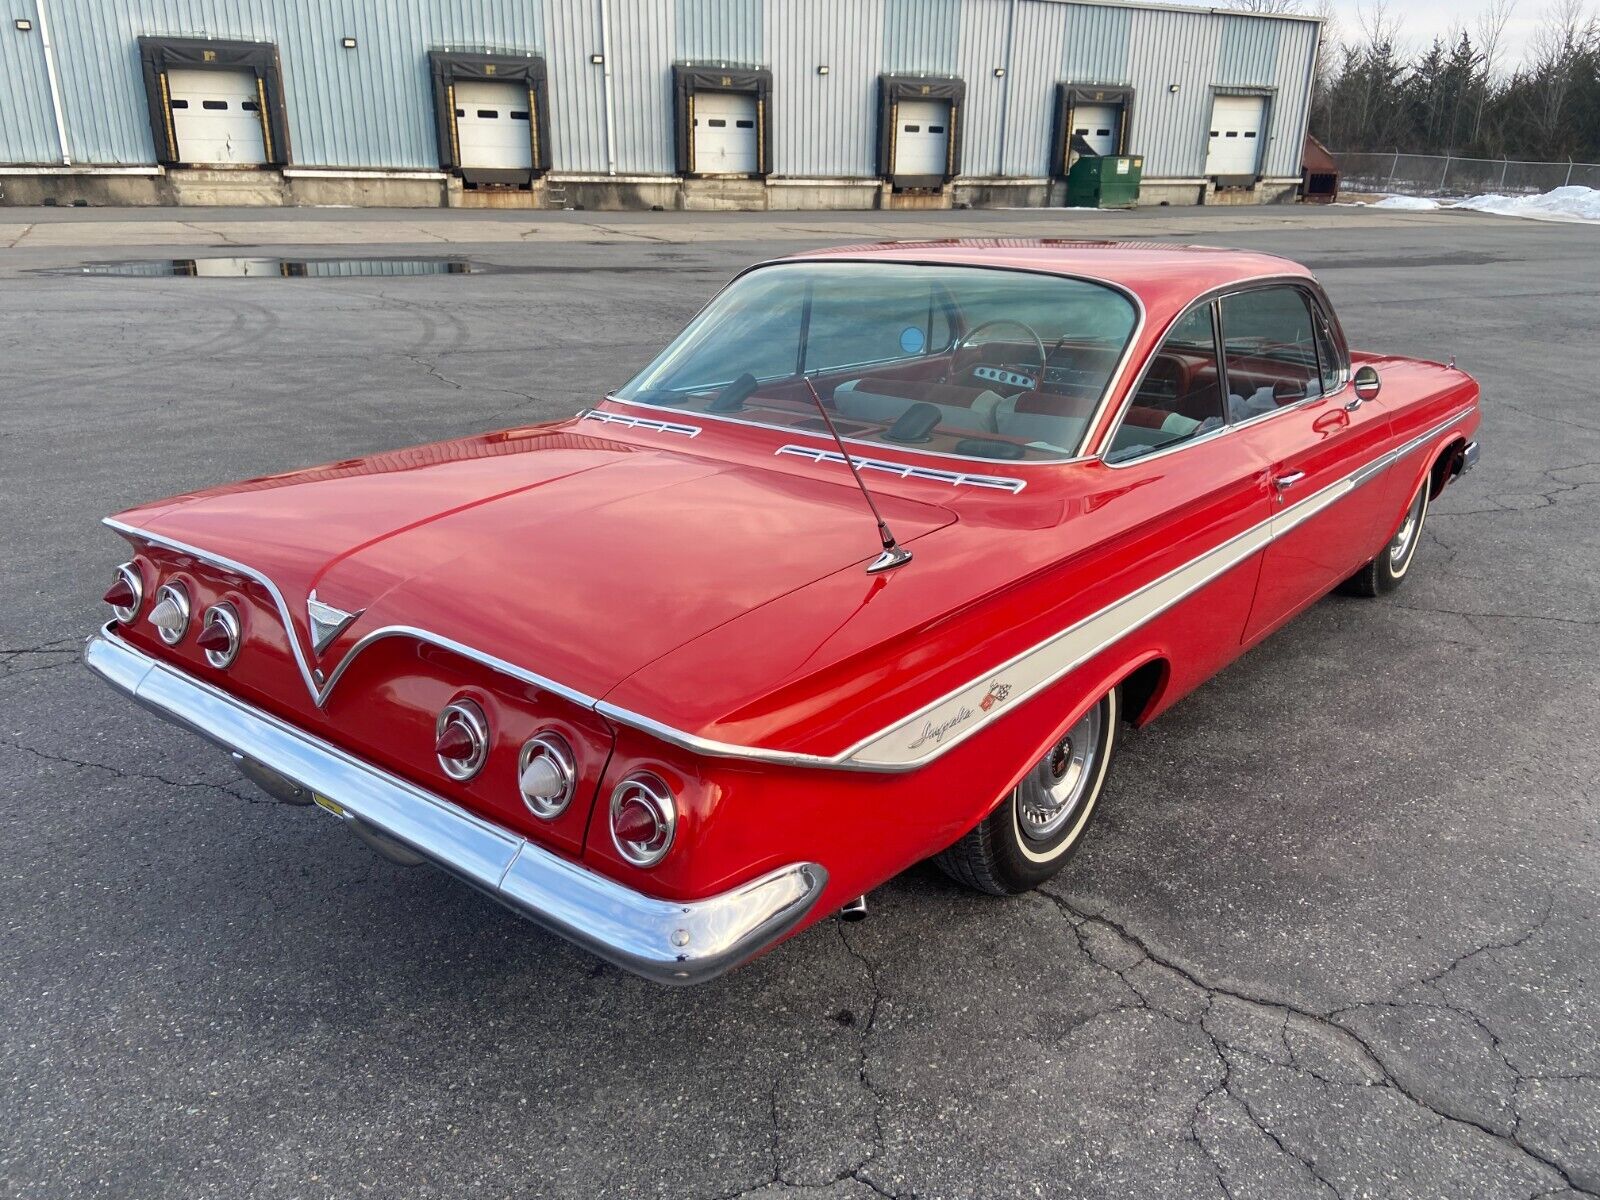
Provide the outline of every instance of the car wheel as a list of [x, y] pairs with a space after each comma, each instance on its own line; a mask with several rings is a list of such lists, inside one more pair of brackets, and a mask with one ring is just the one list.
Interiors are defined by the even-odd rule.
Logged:
[[1032, 768], [1010, 795], [988, 817], [934, 860], [948, 876], [974, 889], [997, 895], [1017, 894], [1031, 890], [1057, 874], [1083, 839], [1103, 788], [1116, 743], [1121, 704], [1116, 688], [1101, 698]]
[[1340, 590], [1348, 594], [1373, 598], [1393, 591], [1403, 582], [1417, 551], [1429, 505], [1430, 479], [1425, 477], [1388, 545], [1372, 560], [1342, 584]]

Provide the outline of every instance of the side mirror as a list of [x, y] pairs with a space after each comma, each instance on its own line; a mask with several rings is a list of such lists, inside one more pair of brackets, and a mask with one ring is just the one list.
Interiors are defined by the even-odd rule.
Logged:
[[1381, 381], [1378, 373], [1375, 368], [1370, 365], [1362, 365], [1356, 370], [1353, 380], [1356, 396], [1362, 401], [1374, 400], [1379, 394], [1381, 387]]

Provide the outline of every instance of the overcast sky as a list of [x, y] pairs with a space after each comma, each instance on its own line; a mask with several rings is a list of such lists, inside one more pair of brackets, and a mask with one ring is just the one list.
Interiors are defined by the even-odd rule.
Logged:
[[[1388, 0], [1389, 15], [1400, 24], [1399, 42], [1409, 51], [1425, 50], [1435, 36], [1447, 38], [1453, 27], [1464, 25], [1477, 41], [1477, 19], [1486, 5], [1483, 0]], [[1506, 29], [1501, 71], [1505, 71], [1522, 59], [1550, 0], [1519, 0]], [[1347, 42], [1360, 40], [1360, 10], [1370, 8], [1370, 1], [1358, 4], [1357, 0], [1333, 0], [1338, 38]]]

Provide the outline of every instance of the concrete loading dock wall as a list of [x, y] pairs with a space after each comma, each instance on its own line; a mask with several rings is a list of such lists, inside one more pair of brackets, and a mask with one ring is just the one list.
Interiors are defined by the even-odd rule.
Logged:
[[[1120, 151], [1145, 156], [1144, 203], [1257, 202], [1291, 197], [1297, 185], [1319, 23], [1306, 18], [1062, 0], [487, 0], [474, 6], [431, 0], [323, 14], [292, 0], [239, 5], [220, 0], [29, 0], [49, 21], [0, 30], [0, 200], [11, 203], [294, 203], [791, 209], [1061, 203], [1070, 134], [1081, 125], [1095, 147], [1115, 116]], [[177, 116], [140, 63], [140, 39], [193, 46], [262, 46], [282, 80], [275, 90], [261, 68], [263, 148], [232, 129], [229, 155], [187, 165], [158, 142], [155, 114]], [[529, 107], [475, 102], [450, 143], [435, 97], [439, 61], [523, 64], [521, 78], [472, 74], [471, 83], [518, 82], [529, 88]], [[1219, 100], [1252, 98], [1262, 112], [1254, 170], [1212, 169], [1210, 132]], [[1063, 129], [1061, 95], [1072, 95], [1085, 120]], [[480, 107], [527, 135], [528, 150], [483, 116]], [[707, 97], [697, 137], [684, 101]], [[910, 105], [898, 132], [889, 92]]]

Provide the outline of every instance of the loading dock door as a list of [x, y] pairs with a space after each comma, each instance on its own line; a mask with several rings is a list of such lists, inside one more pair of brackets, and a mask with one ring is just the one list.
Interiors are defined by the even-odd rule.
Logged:
[[455, 115], [461, 168], [530, 172], [532, 167], [531, 111], [528, 88], [521, 83], [483, 82], [462, 80], [454, 83]]
[[1080, 104], [1073, 109], [1073, 134], [1082, 137], [1098, 156], [1110, 156], [1119, 153], [1119, 131], [1121, 119], [1121, 107], [1116, 105], [1102, 105]]
[[755, 175], [759, 171], [758, 114], [756, 96], [748, 93], [706, 91], [693, 93], [694, 174]]
[[1266, 101], [1262, 96], [1224, 96], [1215, 97], [1209, 136], [1205, 175], [1215, 177], [1256, 176], [1260, 162]]
[[166, 74], [173, 131], [177, 144], [176, 162], [206, 165], [261, 165], [267, 162], [256, 73], [246, 70], [194, 69], [170, 69]]
[[950, 106], [947, 101], [902, 99], [898, 103], [898, 109], [895, 137], [894, 175], [899, 176], [928, 176], [943, 177], [947, 174]]

